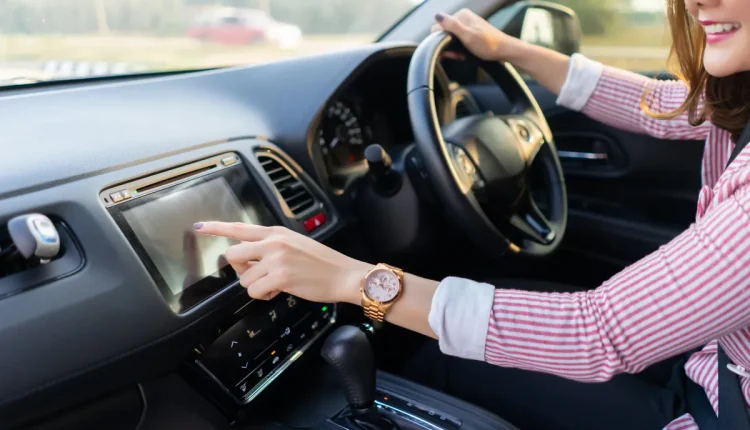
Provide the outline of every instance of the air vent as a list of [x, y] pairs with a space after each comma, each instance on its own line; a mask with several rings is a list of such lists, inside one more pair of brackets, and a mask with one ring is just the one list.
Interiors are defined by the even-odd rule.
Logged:
[[274, 186], [286, 203], [292, 213], [297, 216], [303, 213], [312, 207], [316, 205], [316, 200], [300, 179], [274, 155], [266, 152], [261, 152], [256, 154], [258, 160]]

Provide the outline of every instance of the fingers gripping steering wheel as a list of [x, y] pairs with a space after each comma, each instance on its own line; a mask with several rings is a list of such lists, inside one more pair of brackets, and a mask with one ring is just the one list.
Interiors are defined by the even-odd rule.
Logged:
[[[563, 174], [550, 129], [535, 99], [522, 79], [510, 64], [484, 61], [472, 55], [450, 33], [438, 32], [430, 35], [420, 44], [413, 55], [408, 72], [408, 104], [415, 140], [426, 171], [448, 213], [474, 242], [493, 253], [511, 252], [529, 256], [545, 256], [554, 251], [562, 241], [567, 221], [567, 197]], [[480, 66], [504, 92], [513, 108], [510, 114], [499, 116], [488, 113], [461, 118], [441, 129], [438, 119], [433, 88], [435, 71], [441, 54], [447, 49], [461, 52]], [[547, 196], [548, 206], [545, 216], [533, 200], [529, 186], [531, 165], [543, 172], [543, 193]]]

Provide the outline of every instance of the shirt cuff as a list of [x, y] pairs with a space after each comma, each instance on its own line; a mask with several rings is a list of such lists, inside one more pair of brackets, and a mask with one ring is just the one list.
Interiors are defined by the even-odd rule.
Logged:
[[428, 321], [432, 329], [438, 336], [440, 349], [445, 354], [463, 358], [484, 361], [486, 340], [494, 297], [495, 289], [492, 285], [454, 277], [448, 277], [440, 283], [433, 297]]
[[571, 56], [569, 68], [566, 80], [563, 85], [557, 100], [557, 104], [572, 110], [577, 111], [582, 110], [595, 90], [602, 75], [604, 67], [601, 63], [591, 60], [580, 54], [576, 53]]

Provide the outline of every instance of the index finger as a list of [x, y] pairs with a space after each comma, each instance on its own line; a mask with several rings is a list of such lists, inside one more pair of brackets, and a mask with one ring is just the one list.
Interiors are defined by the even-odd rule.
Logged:
[[221, 236], [247, 242], [259, 241], [265, 239], [270, 232], [267, 227], [237, 222], [233, 223], [216, 221], [197, 222], [192, 227], [199, 233], [208, 235]]

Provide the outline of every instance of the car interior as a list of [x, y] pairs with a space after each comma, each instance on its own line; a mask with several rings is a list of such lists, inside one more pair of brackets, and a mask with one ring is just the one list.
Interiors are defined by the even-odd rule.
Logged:
[[[537, 7], [551, 12], [560, 25], [555, 42], [564, 53], [576, 53], [581, 28], [572, 10], [543, 2], [439, 1], [424, 1], [377, 42], [361, 47], [249, 66], [47, 82], [0, 89], [0, 399], [0, 428], [27, 429], [514, 429], [513, 424], [474, 405], [420, 385], [403, 376], [404, 365], [429, 339], [396, 326], [368, 321], [358, 307], [338, 303], [317, 304], [284, 294], [269, 301], [251, 300], [222, 256], [229, 242], [193, 235], [192, 223], [208, 219], [285, 226], [355, 258], [373, 263], [384, 262], [433, 280], [456, 276], [493, 283], [496, 287], [568, 292], [589, 290], [676, 236], [692, 222], [703, 143], [664, 140], [617, 130], [556, 105], [556, 97], [507, 64], [482, 62], [471, 56], [447, 33], [428, 33], [433, 13], [467, 6], [486, 17], [503, 10], [502, 29], [520, 36], [525, 13]], [[669, 363], [658, 363], [638, 376], [656, 381], [668, 379]]]

